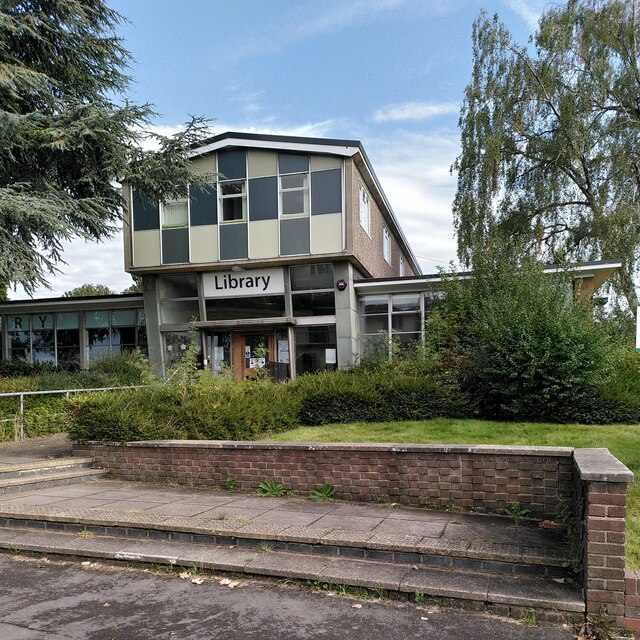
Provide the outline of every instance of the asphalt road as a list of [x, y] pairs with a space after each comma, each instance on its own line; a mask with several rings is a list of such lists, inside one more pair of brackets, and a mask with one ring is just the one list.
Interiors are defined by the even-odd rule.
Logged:
[[[267, 580], [238, 579], [224, 585], [224, 577], [207, 575], [182, 578], [176, 574], [158, 574], [141, 569], [75, 560], [67, 561], [0, 555], [0, 639], [5, 640], [136, 640], [153, 639], [182, 640], [242, 639], [281, 640], [297, 639], [386, 640], [432, 639], [443, 640], [571, 640], [572, 634], [568, 628], [529, 627], [517, 622], [451, 609], [357, 599]], [[204, 580], [202, 584], [191, 583], [191, 577]]]

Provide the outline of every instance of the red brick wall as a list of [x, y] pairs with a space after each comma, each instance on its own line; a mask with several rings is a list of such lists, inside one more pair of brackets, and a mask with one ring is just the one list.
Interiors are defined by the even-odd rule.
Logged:
[[92, 444], [74, 447], [75, 453], [95, 458], [97, 466], [108, 468], [113, 476], [126, 479], [162, 481], [221, 487], [229, 476], [235, 477], [239, 489], [255, 489], [265, 478], [282, 482], [288, 491], [305, 494], [320, 484], [329, 483], [335, 485], [337, 497], [351, 500], [386, 501], [418, 506], [455, 504], [464, 507], [498, 512], [517, 501], [534, 516], [552, 518], [559, 514], [559, 496], [568, 501], [574, 484], [571, 451], [558, 449], [546, 455], [526, 452], [516, 447], [499, 448], [421, 445], [402, 447], [390, 445], [359, 445], [268, 443], [181, 442], [156, 444], [152, 443], [117, 445]]

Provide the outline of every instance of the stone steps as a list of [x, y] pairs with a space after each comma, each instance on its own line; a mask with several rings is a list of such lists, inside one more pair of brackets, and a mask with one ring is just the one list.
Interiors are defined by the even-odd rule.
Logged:
[[73, 458], [6, 466], [0, 467], [0, 495], [4, 494], [28, 491], [44, 488], [61, 486], [106, 478], [109, 473], [105, 470], [91, 468], [94, 460], [87, 458]]
[[487, 609], [495, 613], [520, 617], [527, 611], [535, 611], [541, 619], [560, 620], [580, 619], [584, 613], [584, 602], [580, 590], [573, 586], [547, 577], [518, 575], [491, 572], [463, 571], [393, 562], [345, 557], [315, 556], [271, 549], [267, 543], [254, 548], [241, 545], [213, 545], [175, 540], [135, 539], [95, 534], [90, 530], [75, 533], [34, 530], [16, 523], [16, 527], [0, 527], [0, 548], [13, 552], [24, 551], [61, 555], [233, 572], [250, 575], [303, 580], [383, 591], [415, 598], [435, 598], [466, 607]]
[[584, 615], [584, 600], [580, 589], [570, 583], [571, 572], [562, 549], [474, 543], [461, 540], [445, 541], [398, 534], [373, 535], [369, 532], [334, 530], [329, 532], [311, 527], [280, 527], [270, 524], [256, 524], [145, 513], [91, 509], [63, 509], [59, 507], [0, 504], [0, 548], [57, 554], [203, 568], [384, 590], [399, 595], [441, 599], [466, 608], [488, 608], [496, 613], [520, 618], [528, 610], [534, 610], [540, 619], [572, 620]]

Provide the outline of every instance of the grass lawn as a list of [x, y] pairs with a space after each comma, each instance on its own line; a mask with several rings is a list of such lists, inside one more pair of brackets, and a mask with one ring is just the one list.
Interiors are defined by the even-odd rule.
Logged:
[[627, 522], [627, 568], [640, 569], [640, 487], [637, 481], [640, 473], [640, 425], [632, 426], [611, 425], [607, 426], [581, 425], [576, 424], [564, 425], [538, 423], [513, 423], [471, 420], [435, 419], [433, 420], [383, 423], [335, 425], [316, 427], [304, 427], [268, 436], [268, 440], [307, 442], [364, 442], [482, 444], [589, 447], [606, 447], [636, 475], [636, 483], [629, 487]]

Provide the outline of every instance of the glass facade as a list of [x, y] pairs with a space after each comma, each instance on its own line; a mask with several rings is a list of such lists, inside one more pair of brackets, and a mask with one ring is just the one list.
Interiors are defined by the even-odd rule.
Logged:
[[359, 298], [360, 326], [362, 349], [362, 356], [377, 356], [388, 354], [392, 342], [401, 347], [410, 347], [423, 339], [424, 333], [423, 329], [425, 321], [443, 295], [440, 291], [364, 295]]
[[[99, 359], [110, 353], [121, 353], [139, 348], [143, 353], [147, 353], [147, 340], [144, 313], [142, 309], [131, 308], [120, 310], [103, 310], [36, 313], [6, 316], [7, 340], [0, 343], [8, 345], [7, 358], [32, 363], [49, 363], [64, 369], [75, 369]], [[84, 359], [80, 356], [84, 344]]]
[[336, 325], [326, 326], [304, 326], [295, 328], [296, 358], [296, 371], [297, 375], [335, 369], [337, 368]]

